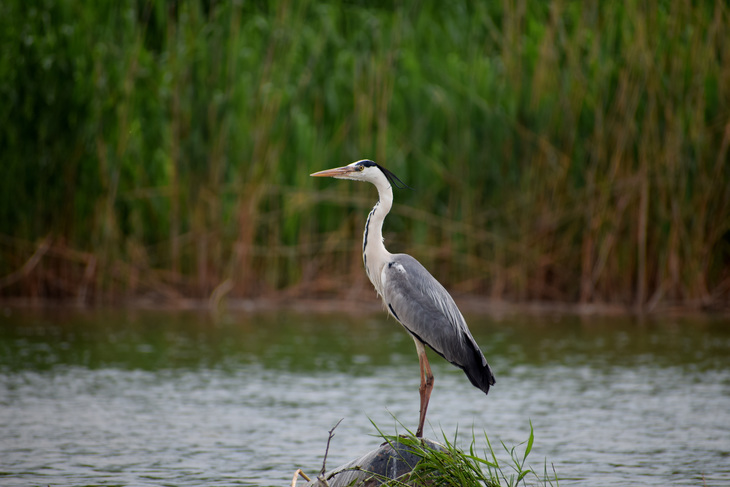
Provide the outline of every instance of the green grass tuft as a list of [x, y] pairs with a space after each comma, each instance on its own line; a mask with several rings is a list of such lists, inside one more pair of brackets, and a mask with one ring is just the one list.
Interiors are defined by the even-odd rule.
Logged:
[[531, 423], [528, 441], [509, 448], [502, 442], [502, 446], [509, 459], [501, 462], [486, 433], [484, 435], [485, 442], [482, 451], [478, 449], [476, 436], [473, 432], [467, 453], [457, 447], [458, 431], [451, 440], [443, 433], [441, 448], [433, 448], [414, 436], [412, 431], [405, 435], [387, 435], [378, 430], [382, 438], [389, 443], [399, 442], [406, 445], [421, 459], [406, 479], [389, 480], [383, 479], [385, 486], [411, 486], [422, 487], [445, 486], [461, 487], [466, 486], [501, 487], [516, 487], [520, 485], [559, 485], [557, 474], [548, 475], [547, 462], [544, 462], [543, 474], [539, 474], [528, 465], [527, 460], [534, 444], [534, 431]]

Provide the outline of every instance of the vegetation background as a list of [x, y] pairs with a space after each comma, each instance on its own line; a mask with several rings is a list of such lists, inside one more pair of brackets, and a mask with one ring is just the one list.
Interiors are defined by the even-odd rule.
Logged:
[[416, 191], [399, 191], [385, 231], [390, 250], [412, 252], [453, 292], [505, 300], [610, 303], [648, 309], [663, 305], [725, 307], [730, 298], [730, 8], [725, 1], [658, 0], [617, 2], [553, 0], [456, 1], [162, 1], [3, 0], [0, 13], [0, 298], [74, 299], [83, 304], [116, 302], [143, 297], [173, 302], [188, 298], [261, 297], [354, 299], [371, 290], [361, 266], [360, 241], [365, 216], [377, 196], [369, 185], [312, 179], [311, 172], [370, 157], [394, 171]]

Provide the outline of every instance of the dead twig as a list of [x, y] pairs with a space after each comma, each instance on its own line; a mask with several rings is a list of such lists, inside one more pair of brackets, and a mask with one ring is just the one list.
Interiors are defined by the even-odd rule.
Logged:
[[338, 421], [329, 432], [326, 448], [320, 473], [317, 478], [324, 486], [329, 487], [327, 480], [325, 477], [326, 469], [326, 462], [330, 446], [331, 441], [334, 436], [334, 431], [339, 425], [343, 420], [344, 418]]
[[291, 486], [292, 487], [296, 487], [297, 477], [300, 476], [309, 482], [311, 480], [310, 479], [301, 469], [297, 469], [294, 474], [292, 479]]
[[[327, 442], [321, 470], [317, 477], [317, 486], [329, 487], [328, 479], [335, 475], [334, 474], [327, 478], [325, 478], [326, 468], [326, 463], [331, 441], [334, 436], [334, 431], [344, 419], [343, 418], [338, 421], [328, 433], [328, 438]], [[300, 476], [309, 482], [310, 478], [300, 469], [297, 468], [292, 479], [291, 487], [296, 487], [297, 477]]]
[[8, 286], [16, 282], [30, 273], [35, 267], [48, 250], [50, 247], [51, 239], [50, 235], [47, 235], [30, 258], [21, 268], [1, 278], [0, 279], [0, 288]]

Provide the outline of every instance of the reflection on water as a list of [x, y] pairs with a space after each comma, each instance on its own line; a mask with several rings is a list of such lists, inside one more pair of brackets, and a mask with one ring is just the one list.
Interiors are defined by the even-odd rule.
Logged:
[[[0, 319], [0, 484], [10, 486], [43, 485], [288, 485], [296, 467], [315, 474], [320, 468], [328, 430], [341, 418], [327, 464], [332, 468], [379, 445], [370, 419], [388, 434], [397, 431], [417, 426], [419, 368], [411, 339], [392, 321], [378, 315], [366, 318], [298, 314], [232, 315], [214, 323], [206, 314], [162, 312], [99, 311], [91, 312], [4, 310]], [[544, 459], [553, 464], [565, 485], [718, 485], [730, 483], [730, 323], [727, 319], [646, 319], [582, 317], [526, 316], [497, 319], [471, 316], [469, 324], [498, 378], [488, 397], [470, 385], [463, 373], [432, 354], [436, 384], [429, 409], [427, 436], [453, 436], [459, 428], [462, 447], [469, 444], [473, 428], [479, 438], [484, 430], [496, 444], [514, 445], [527, 439], [531, 420], [537, 437], [531, 458], [534, 467], [542, 471]]]

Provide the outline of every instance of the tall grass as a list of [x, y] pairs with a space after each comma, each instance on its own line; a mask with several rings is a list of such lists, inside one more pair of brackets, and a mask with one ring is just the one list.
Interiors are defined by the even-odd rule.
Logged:
[[58, 297], [100, 302], [132, 296], [207, 297], [217, 290], [241, 298], [276, 292], [291, 296], [353, 295], [367, 287], [359, 251], [362, 223], [376, 196], [368, 186], [310, 179], [308, 173], [369, 156], [390, 168], [417, 191], [399, 193], [385, 232], [391, 250], [414, 253], [439, 279], [457, 291], [504, 299], [618, 303], [645, 308], [668, 302], [702, 306], [727, 302], [730, 283], [730, 10], [724, 2], [506, 2], [491, 4], [422, 2], [418, 5], [363, 2], [170, 2], [143, 0], [101, 4], [67, 0], [40, 0], [31, 6], [18, 0], [0, 3], [0, 296]]

